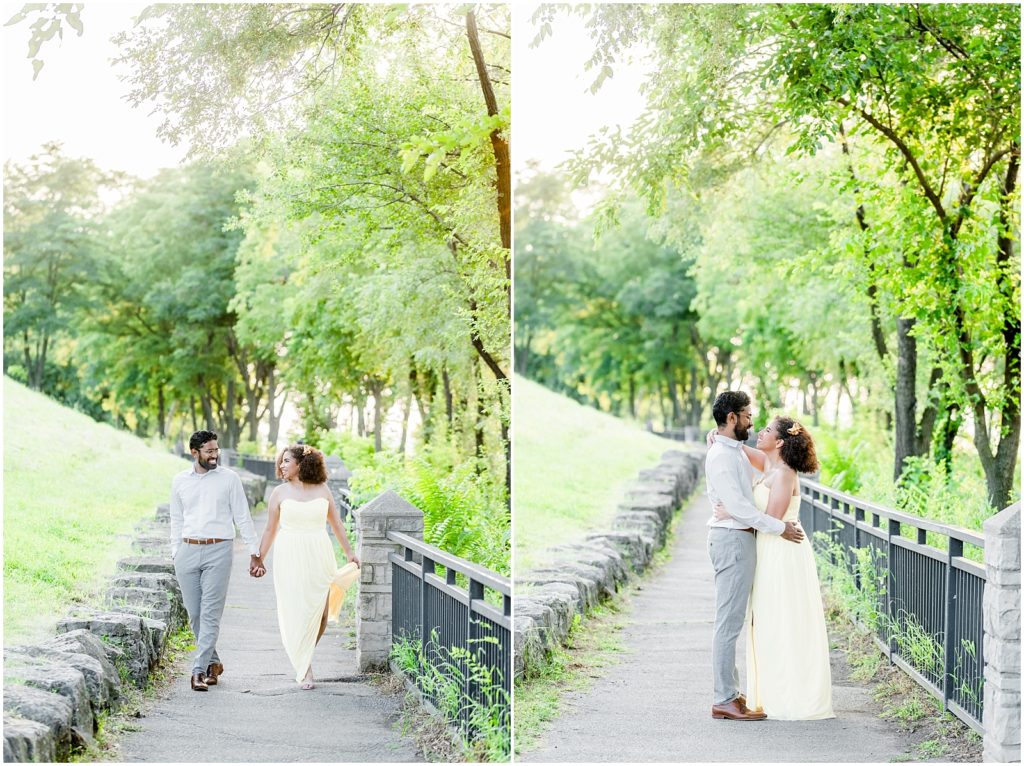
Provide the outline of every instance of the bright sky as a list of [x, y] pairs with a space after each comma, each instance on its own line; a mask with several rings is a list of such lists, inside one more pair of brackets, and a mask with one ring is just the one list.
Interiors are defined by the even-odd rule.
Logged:
[[513, 152], [517, 171], [522, 172], [529, 160], [536, 159], [544, 170], [550, 170], [569, 155], [570, 150], [585, 146], [589, 137], [604, 125], [629, 125], [641, 112], [645, 102], [638, 89], [644, 78], [645, 66], [619, 62], [612, 77], [594, 95], [588, 89], [597, 73], [583, 69], [594, 47], [581, 17], [562, 13], [552, 21], [553, 33], [535, 48], [528, 47], [538, 31], [530, 19], [538, 5], [516, 4], [513, 10], [514, 69], [513, 82]]
[[[128, 87], [120, 82], [111, 61], [118, 49], [109, 40], [116, 33], [127, 30], [146, 3], [109, 3], [87, 2], [80, 15], [85, 31], [81, 38], [70, 28], [65, 28], [63, 41], [55, 39], [43, 45], [40, 55], [45, 64], [36, 80], [32, 80], [32, 63], [27, 57], [30, 23], [34, 16], [18, 24], [2, 28], [4, 84], [3, 99], [3, 157], [17, 162], [27, 160], [45, 141], [56, 140], [63, 143], [67, 156], [92, 158], [106, 170], [122, 170], [141, 177], [151, 176], [160, 168], [178, 165], [186, 154], [186, 146], [173, 147], [155, 137], [159, 118], [147, 115], [148, 107], [133, 109], [124, 98]], [[20, 3], [4, 4], [2, 24], [21, 7]]]

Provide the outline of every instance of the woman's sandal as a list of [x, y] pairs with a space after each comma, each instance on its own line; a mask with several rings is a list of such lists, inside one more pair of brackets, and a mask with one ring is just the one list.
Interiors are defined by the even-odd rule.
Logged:
[[307, 673], [302, 682], [299, 689], [306, 690], [310, 690], [314, 689], [314, 681], [312, 676], [311, 667], [307, 672]]

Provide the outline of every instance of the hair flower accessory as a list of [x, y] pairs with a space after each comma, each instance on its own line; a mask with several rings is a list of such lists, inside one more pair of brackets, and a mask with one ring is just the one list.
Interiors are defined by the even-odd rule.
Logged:
[[799, 435], [802, 431], [802, 426], [798, 423], [794, 423], [794, 425], [790, 427], [787, 431], [788, 434], [793, 435]]
[[314, 450], [313, 449], [312, 447], [308, 445], [304, 445], [302, 454], [305, 456], [312, 454]]

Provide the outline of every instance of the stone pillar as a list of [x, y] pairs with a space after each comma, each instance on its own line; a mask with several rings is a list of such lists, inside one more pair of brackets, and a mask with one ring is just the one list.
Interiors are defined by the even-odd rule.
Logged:
[[1021, 762], [1021, 604], [1020, 595], [1021, 573], [1021, 535], [1020, 502], [984, 521], [986, 582], [983, 601], [984, 623], [984, 761], [989, 762]]
[[388, 540], [385, 535], [390, 531], [402, 532], [422, 541], [424, 526], [423, 513], [390, 489], [354, 511], [358, 536], [358, 556], [361, 562], [359, 595], [356, 613], [357, 661], [360, 672], [387, 665], [391, 647], [392, 609], [391, 591], [392, 585], [392, 567], [388, 560], [389, 553], [400, 551], [401, 546]]

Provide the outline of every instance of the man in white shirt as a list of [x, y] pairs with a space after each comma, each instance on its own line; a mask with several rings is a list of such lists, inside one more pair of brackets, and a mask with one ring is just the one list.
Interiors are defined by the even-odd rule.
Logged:
[[190, 448], [194, 461], [193, 467], [178, 474], [172, 481], [170, 506], [171, 554], [197, 647], [193, 660], [191, 682], [192, 690], [207, 691], [210, 685], [216, 685], [224, 668], [215, 648], [229, 584], [236, 524], [251, 554], [250, 571], [264, 566], [259, 556], [258, 540], [241, 480], [235, 472], [218, 465], [219, 450], [216, 433], [204, 430], [195, 432], [190, 439]]
[[741, 449], [752, 425], [751, 399], [745, 392], [726, 391], [718, 395], [712, 408], [718, 429], [717, 435], [706, 456], [705, 472], [708, 494], [712, 507], [720, 501], [730, 516], [718, 521], [713, 516], [708, 522], [708, 553], [715, 571], [716, 611], [713, 645], [714, 699], [712, 718], [735, 720], [764, 720], [766, 713], [750, 711], [739, 691], [739, 681], [736, 663], [736, 643], [742, 630], [754, 577], [756, 558], [755, 533], [776, 534], [797, 543], [805, 536], [794, 522], [783, 522], [759, 511], [752, 500], [753, 468]]

